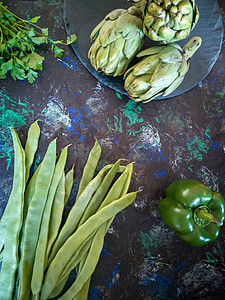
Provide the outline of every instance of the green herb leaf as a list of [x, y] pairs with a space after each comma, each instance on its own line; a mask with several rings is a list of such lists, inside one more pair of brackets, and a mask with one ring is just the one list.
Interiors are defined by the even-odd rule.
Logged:
[[63, 53], [64, 50], [55, 45], [54, 45], [53, 49], [55, 54], [55, 57], [60, 58], [62, 57]]
[[1, 68], [1, 74], [5, 75], [3, 74], [5, 74], [10, 70], [12, 70], [13, 66], [13, 59], [11, 59], [5, 63], [2, 63]]
[[64, 50], [55, 45], [58, 44], [68, 45], [76, 41], [76, 34], [67, 37], [66, 43], [62, 40], [55, 41], [48, 37], [48, 28], [41, 28], [36, 25], [41, 16], [37, 16], [29, 20], [24, 20], [9, 11], [6, 5], [5, 7], [2, 1], [0, 1], [0, 72], [0, 77], [1, 79], [5, 78], [9, 71], [14, 80], [20, 80], [27, 79], [31, 84], [38, 75], [38, 71], [43, 69], [43, 65], [44, 57], [36, 53], [36, 46], [50, 42], [52, 43], [52, 49], [56, 58], [61, 58]]
[[41, 16], [37, 16], [35, 17], [30, 20], [31, 23], [37, 23]]
[[39, 36], [41, 37], [35, 37], [31, 38], [32, 42], [36, 44], [37, 45], [39, 45], [45, 43], [46, 43], [47, 45], [48, 41], [47, 37], [43, 36]]
[[38, 76], [38, 72], [34, 71], [35, 70], [30, 69], [27, 74], [27, 78], [30, 83], [33, 83]]
[[42, 28], [41, 30], [42, 34], [46, 37], [48, 36], [48, 28]]
[[29, 37], [31, 37], [35, 36], [35, 32], [33, 28], [31, 29], [27, 32], [27, 33]]
[[77, 38], [75, 34], [73, 34], [67, 37], [67, 45], [71, 44], [76, 41]]
[[42, 63], [44, 59], [44, 57], [43, 57], [38, 54], [34, 52], [32, 53], [31, 53], [25, 56], [22, 60], [24, 62], [25, 62], [28, 67], [33, 69], [36, 70], [39, 65], [42, 64]]
[[12, 69], [11, 71], [11, 75], [14, 80], [18, 79], [21, 80], [22, 80], [26, 78], [25, 70], [19, 65], [18, 64], [14, 64]]

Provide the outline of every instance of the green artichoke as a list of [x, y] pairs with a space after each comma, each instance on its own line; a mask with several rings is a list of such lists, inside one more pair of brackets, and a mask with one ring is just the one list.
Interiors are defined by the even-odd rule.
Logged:
[[138, 2], [134, 5], [140, 6], [142, 11], [144, 19], [143, 24], [143, 32], [152, 40], [164, 43], [173, 43], [180, 40], [187, 38], [195, 26], [198, 21], [199, 17], [199, 12], [194, 0], [131, 0]]
[[142, 0], [128, 0], [128, 2], [132, 2], [132, 3], [135, 7], [140, 8], [142, 7]]
[[100, 71], [107, 75], [119, 76], [125, 72], [130, 62], [140, 49], [144, 38], [144, 34], [142, 28], [143, 23], [140, 16], [140, 12], [136, 7], [132, 6], [128, 10], [122, 9], [117, 9], [111, 12], [95, 27], [90, 36], [94, 42], [90, 48], [88, 54], [88, 56], [93, 67], [98, 71]]
[[132, 67], [128, 69], [124, 75], [124, 87], [127, 92], [129, 97], [136, 102], [141, 102], [146, 103], [161, 95], [166, 96], [175, 90], [182, 82], [189, 68], [189, 59], [196, 51], [200, 46], [202, 41], [200, 37], [194, 37], [182, 48], [177, 44], [170, 44], [152, 47], [138, 53], [137, 57], [143, 57], [143, 59]]

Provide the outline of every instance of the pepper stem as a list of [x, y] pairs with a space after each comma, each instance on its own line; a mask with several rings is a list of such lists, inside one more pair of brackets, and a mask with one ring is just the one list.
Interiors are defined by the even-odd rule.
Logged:
[[[224, 225], [222, 224], [224, 223], [220, 221], [215, 218], [209, 211], [207, 211], [209, 210], [203, 207], [199, 207], [196, 211], [196, 217], [200, 220], [202, 220], [205, 227], [209, 222], [215, 223], [220, 226]], [[204, 223], [208, 223], [207, 224], [204, 224]]]

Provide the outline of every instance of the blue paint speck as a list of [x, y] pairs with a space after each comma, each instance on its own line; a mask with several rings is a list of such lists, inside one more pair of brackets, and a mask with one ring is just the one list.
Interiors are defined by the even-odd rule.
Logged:
[[167, 296], [167, 292], [170, 286], [172, 285], [173, 281], [169, 278], [162, 274], [158, 274], [154, 273], [151, 277], [146, 276], [141, 278], [139, 285], [139, 289], [143, 291], [149, 295], [154, 299], [160, 299], [164, 300], [168, 299]]
[[212, 141], [212, 145], [213, 149], [218, 150], [220, 149], [219, 142], [217, 141]]
[[95, 288], [90, 287], [89, 292], [89, 297], [93, 299], [100, 299], [100, 293], [99, 289], [95, 287]]
[[155, 170], [154, 174], [156, 178], [161, 178], [165, 176], [166, 172], [166, 170], [165, 169], [161, 169], [156, 171]]

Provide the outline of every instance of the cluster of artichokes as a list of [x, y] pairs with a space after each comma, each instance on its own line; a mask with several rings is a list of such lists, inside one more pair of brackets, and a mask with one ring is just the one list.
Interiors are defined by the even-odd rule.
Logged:
[[[94, 42], [89, 49], [88, 56], [92, 65], [97, 71], [102, 72], [106, 75], [117, 76], [124, 74], [124, 87], [130, 98], [137, 102], [141, 102], [145, 103], [150, 101], [161, 95], [166, 96], [175, 90], [182, 82], [189, 68], [189, 59], [201, 45], [201, 37], [194, 37], [182, 48], [174, 42], [187, 38], [197, 23], [199, 18], [199, 12], [194, 0], [129, 0], [133, 5], [127, 9], [116, 9], [106, 15], [104, 19], [95, 27], [90, 36]], [[143, 44], [144, 38], [149, 38], [153, 41], [157, 42], [157, 45], [139, 52]], [[129, 65], [135, 56], [142, 59], [138, 63], [127, 69]]]

